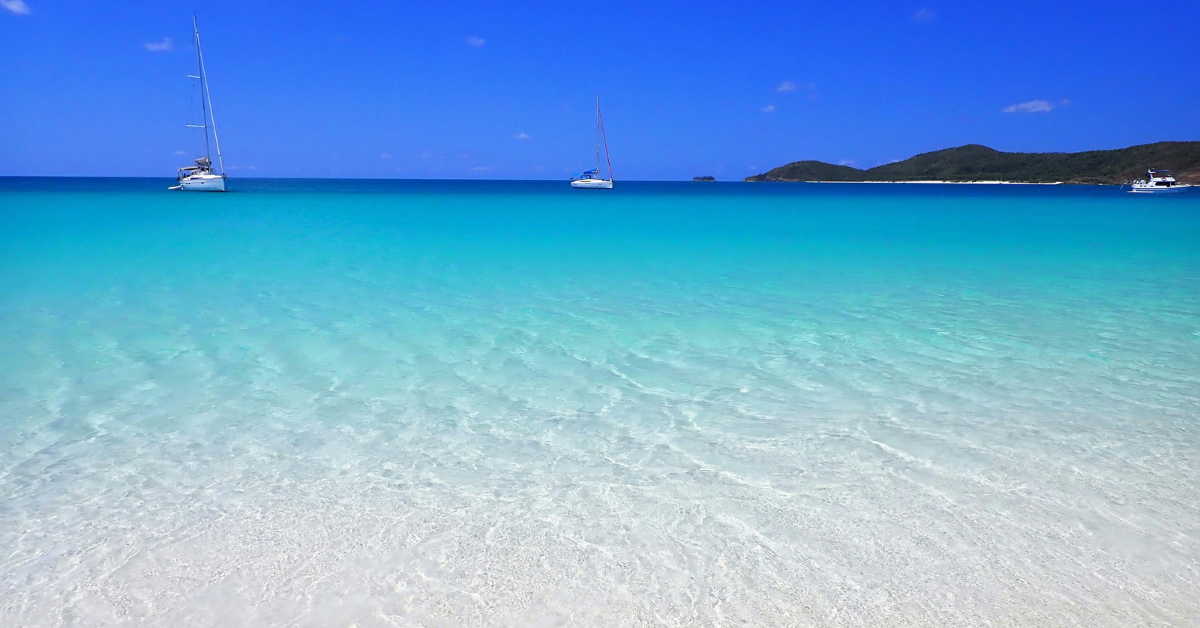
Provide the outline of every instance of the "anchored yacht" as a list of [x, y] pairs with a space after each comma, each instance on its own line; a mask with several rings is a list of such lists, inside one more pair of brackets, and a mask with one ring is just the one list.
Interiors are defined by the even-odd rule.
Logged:
[[1136, 181], [1132, 184], [1130, 192], [1135, 193], [1180, 193], [1193, 186], [1185, 184], [1178, 184], [1169, 170], [1148, 170], [1146, 179]]
[[[571, 187], [579, 189], [611, 189], [613, 185], [612, 169], [602, 117], [598, 95], [597, 94], [596, 105], [597, 120], [596, 125], [596, 168], [584, 172], [571, 180]], [[602, 140], [608, 165], [608, 179], [603, 178], [599, 173], [600, 159], [600, 148]]]
[[[202, 113], [202, 125], [187, 124], [191, 128], [200, 128], [204, 130], [205, 144], [205, 156], [195, 160], [194, 165], [178, 169], [177, 179], [178, 185], [168, 188], [172, 190], [226, 192], [226, 175], [217, 134], [217, 130], [200, 43], [197, 21], [194, 14], [193, 21], [199, 76], [188, 75], [188, 78], [200, 80], [200, 97]], [[212, 138], [217, 154], [220, 173], [214, 172], [213, 163], [210, 157], [209, 129], [212, 128]]]

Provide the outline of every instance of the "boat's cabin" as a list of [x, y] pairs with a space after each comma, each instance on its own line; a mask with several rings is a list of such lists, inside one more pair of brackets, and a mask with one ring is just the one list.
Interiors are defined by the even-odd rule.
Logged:
[[178, 178], [181, 179], [194, 175], [211, 173], [211, 160], [207, 157], [203, 157], [195, 160], [195, 165], [181, 168], [178, 169]]
[[595, 170], [586, 171], [581, 174], [577, 176], [572, 178], [572, 180], [599, 180], [600, 178], [598, 175], [598, 170], [594, 169]]
[[1170, 170], [1149, 170], [1147, 174], [1147, 180], [1150, 185], [1161, 187], [1168, 187], [1173, 186], [1176, 182]]

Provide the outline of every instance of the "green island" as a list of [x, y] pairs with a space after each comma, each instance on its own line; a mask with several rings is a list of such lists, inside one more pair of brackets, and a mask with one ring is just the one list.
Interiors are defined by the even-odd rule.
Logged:
[[864, 170], [812, 160], [795, 162], [743, 179], [748, 182], [912, 182], [922, 181], [1099, 184], [1121, 185], [1143, 177], [1148, 169], [1171, 169], [1179, 183], [1200, 183], [1200, 141], [1185, 142], [1159, 142], [1120, 149], [1065, 153], [1027, 153], [1005, 152], [974, 144], [920, 154], [908, 159]]

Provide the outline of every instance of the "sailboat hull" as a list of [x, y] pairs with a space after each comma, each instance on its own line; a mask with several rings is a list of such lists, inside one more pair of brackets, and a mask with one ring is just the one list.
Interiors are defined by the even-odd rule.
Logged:
[[595, 179], [581, 179], [570, 181], [572, 188], [583, 189], [611, 189], [613, 186], [613, 181], [609, 180]]
[[218, 175], [194, 175], [180, 180], [178, 188], [184, 191], [217, 192], [222, 192], [226, 191], [226, 178]]

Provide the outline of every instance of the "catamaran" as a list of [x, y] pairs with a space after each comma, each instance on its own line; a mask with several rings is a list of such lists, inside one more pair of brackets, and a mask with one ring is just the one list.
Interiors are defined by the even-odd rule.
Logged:
[[[611, 162], [606, 139], [598, 95], [596, 101], [596, 113], [597, 117], [596, 128], [596, 168], [585, 172], [571, 179], [570, 183], [573, 188], [592, 189], [611, 189], [613, 185]], [[608, 166], [608, 178], [604, 179], [599, 173], [600, 163], [600, 149], [602, 138]]]
[[[199, 76], [188, 75], [188, 78], [200, 80], [200, 97], [202, 112], [202, 124], [187, 124], [191, 128], [200, 128], [204, 129], [205, 145], [205, 156], [195, 160], [194, 165], [178, 169], [177, 179], [178, 185], [168, 188], [172, 190], [226, 192], [226, 175], [218, 139], [216, 126], [200, 43], [197, 21], [195, 14], [193, 18], [194, 34], [198, 64]], [[210, 155], [209, 134], [210, 126], [212, 130], [212, 139], [216, 149], [220, 173], [215, 173]]]
[[1180, 193], [1193, 186], [1186, 184], [1180, 184], [1176, 182], [1170, 170], [1148, 170], [1146, 180], [1139, 180], [1132, 183], [1130, 191], [1134, 193]]

